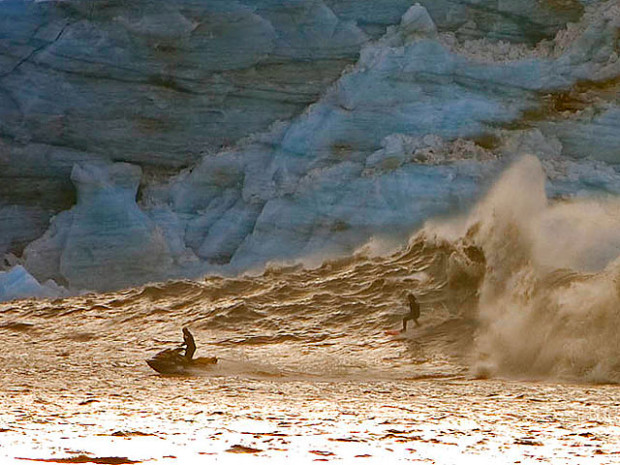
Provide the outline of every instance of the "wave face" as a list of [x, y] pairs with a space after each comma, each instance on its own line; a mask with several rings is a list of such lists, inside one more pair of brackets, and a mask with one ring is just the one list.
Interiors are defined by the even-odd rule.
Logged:
[[[321, 379], [405, 379], [425, 377], [508, 377], [586, 382], [620, 382], [620, 306], [618, 230], [620, 203], [616, 198], [549, 200], [545, 193], [545, 176], [541, 163], [535, 157], [526, 157], [513, 164], [470, 214], [457, 220], [430, 222], [403, 248], [387, 254], [382, 244], [371, 243], [350, 257], [326, 262], [315, 268], [273, 266], [257, 276], [211, 277], [198, 281], [175, 281], [106, 294], [94, 294], [52, 301], [17, 301], [0, 305], [0, 332], [32, 332], [55, 348], [88, 339], [94, 356], [104, 359], [121, 344], [136, 357], [143, 357], [180, 337], [180, 327], [189, 326], [195, 334], [200, 354], [218, 355], [222, 362], [207, 375], [314, 377]], [[406, 292], [415, 292], [421, 305], [420, 327], [411, 325], [407, 333], [395, 336], [386, 330], [398, 330], [406, 310]]]
[[[221, 359], [219, 365], [205, 375], [273, 376], [294, 378], [311, 376], [320, 379], [393, 379], [429, 377], [463, 377], [467, 372], [467, 356], [471, 351], [476, 324], [475, 319], [476, 289], [485, 269], [480, 254], [458, 244], [438, 243], [421, 236], [413, 239], [408, 247], [386, 256], [376, 256], [367, 248], [348, 258], [327, 262], [313, 270], [300, 267], [272, 267], [259, 276], [211, 277], [198, 281], [174, 281], [105, 294], [90, 294], [58, 300], [22, 300], [0, 304], [0, 332], [10, 335], [29, 333], [54, 353], [64, 348], [71, 353], [77, 348], [72, 345], [88, 342], [88, 353], [105, 366], [107, 356], [120, 350], [142, 359], [178, 341], [181, 326], [190, 326], [198, 344], [198, 355], [216, 355]], [[416, 292], [422, 305], [421, 326], [402, 336], [386, 336], [386, 330], [400, 329], [402, 316], [406, 313], [406, 294], [410, 291]], [[457, 266], [457, 255], [465, 260]]]

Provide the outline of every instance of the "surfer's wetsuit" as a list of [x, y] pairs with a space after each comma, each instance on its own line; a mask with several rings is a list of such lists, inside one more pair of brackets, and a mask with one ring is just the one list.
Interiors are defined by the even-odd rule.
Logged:
[[403, 327], [401, 332], [405, 332], [407, 327], [407, 322], [412, 319], [415, 322], [416, 326], [420, 326], [418, 319], [420, 315], [420, 307], [415, 297], [411, 292], [407, 296], [410, 309], [410, 312], [404, 316], [403, 321]]
[[186, 346], [185, 351], [184, 357], [187, 362], [191, 362], [194, 354], [196, 350], [195, 342], [193, 336], [187, 328], [183, 328], [183, 332], [184, 344]]

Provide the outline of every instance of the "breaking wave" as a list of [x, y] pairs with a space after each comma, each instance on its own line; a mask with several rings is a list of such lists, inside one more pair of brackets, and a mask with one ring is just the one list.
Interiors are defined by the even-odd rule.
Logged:
[[539, 160], [530, 156], [522, 159], [507, 171], [469, 219], [469, 232], [473, 242], [483, 250], [486, 260], [485, 276], [479, 288], [478, 317], [480, 324], [475, 343], [474, 369], [477, 374], [499, 374], [574, 379], [591, 382], [618, 382], [620, 378], [620, 341], [617, 335], [620, 328], [620, 287], [618, 282], [620, 242], [620, 203], [617, 198], [575, 199], [568, 201], [549, 201], [545, 194], [545, 175]]
[[[380, 245], [373, 243], [347, 258], [329, 261], [310, 270], [301, 265], [271, 267], [259, 276], [208, 277], [200, 281], [174, 281], [104, 294], [93, 294], [52, 301], [19, 301], [0, 304], [0, 331], [36, 331], [53, 341], [70, 340], [86, 333], [94, 341], [136, 342], [144, 353], [176, 340], [181, 326], [193, 328], [201, 351], [218, 355], [225, 363], [217, 372], [219, 376], [232, 366], [235, 374], [253, 366], [280, 375], [387, 377], [465, 376], [497, 376], [589, 382], [620, 382], [620, 234], [620, 201], [614, 198], [548, 199], [545, 190], [546, 176], [539, 160], [530, 155], [514, 163], [467, 217], [428, 223], [404, 248], [377, 257]], [[405, 293], [414, 292], [422, 305], [421, 326], [410, 329], [405, 336], [386, 336], [386, 329], [398, 330], [405, 311]]]

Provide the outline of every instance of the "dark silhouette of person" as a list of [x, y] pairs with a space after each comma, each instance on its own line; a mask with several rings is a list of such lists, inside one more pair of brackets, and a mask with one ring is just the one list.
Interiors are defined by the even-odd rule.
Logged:
[[407, 328], [407, 322], [412, 319], [415, 322], [416, 326], [420, 326], [418, 319], [420, 315], [420, 307], [415, 297], [412, 293], [408, 293], [407, 296], [410, 312], [404, 316], [403, 321], [403, 327], [401, 332], [405, 332]]
[[191, 362], [194, 354], [196, 350], [195, 342], [193, 336], [188, 328], [182, 328], [184, 341], [183, 345], [185, 345], [185, 352], [184, 357], [187, 362]]

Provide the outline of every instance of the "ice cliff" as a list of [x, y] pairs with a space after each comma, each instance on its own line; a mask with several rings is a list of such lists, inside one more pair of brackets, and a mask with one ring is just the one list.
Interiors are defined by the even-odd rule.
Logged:
[[537, 154], [546, 170], [550, 195], [563, 196], [620, 192], [620, 126], [620, 6], [617, 1], [497, 0], [427, 0], [416, 4], [401, 0], [258, 0], [193, 2], [153, 0], [84, 2], [75, 0], [39, 2], [0, 0], [0, 250], [6, 271], [18, 269], [25, 280], [53, 281], [68, 288], [103, 290], [168, 278], [259, 269], [270, 261], [313, 259], [350, 252], [371, 237], [402, 238], [430, 217], [462, 211], [491, 184], [506, 162], [523, 153]]

